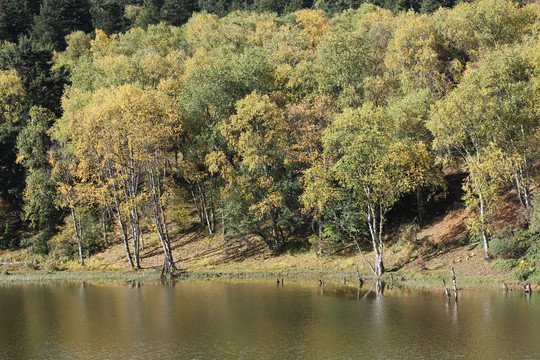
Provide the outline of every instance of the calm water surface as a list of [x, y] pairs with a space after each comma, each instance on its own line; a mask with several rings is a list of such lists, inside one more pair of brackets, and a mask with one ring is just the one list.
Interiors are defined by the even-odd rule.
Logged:
[[384, 297], [366, 296], [362, 292], [358, 301], [356, 289], [333, 286], [319, 287], [315, 284], [287, 282], [282, 287], [270, 280], [238, 282], [179, 282], [174, 286], [145, 284], [141, 286], [64, 284], [0, 285], [0, 359], [369, 359], [540, 359], [540, 294], [535, 293], [528, 299], [520, 292], [509, 292], [507, 296], [495, 291], [461, 291], [459, 304], [447, 303], [444, 294], [396, 289], [387, 290]]

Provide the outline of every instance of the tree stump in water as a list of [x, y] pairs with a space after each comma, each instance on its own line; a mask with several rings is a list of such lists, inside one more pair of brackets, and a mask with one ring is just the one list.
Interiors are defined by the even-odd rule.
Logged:
[[455, 294], [455, 300], [457, 303], [458, 299], [458, 289], [456, 283], [456, 278], [453, 266], [451, 269], [452, 275], [453, 286]]

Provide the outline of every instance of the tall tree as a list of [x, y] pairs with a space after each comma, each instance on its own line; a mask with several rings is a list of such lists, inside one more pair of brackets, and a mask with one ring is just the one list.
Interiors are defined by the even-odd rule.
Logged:
[[33, 15], [30, 8], [28, 1], [24, 0], [0, 0], [0, 41], [5, 41], [16, 42], [19, 36], [25, 34], [28, 30], [31, 24]]
[[59, 215], [54, 203], [56, 191], [54, 180], [51, 177], [51, 170], [47, 153], [51, 147], [51, 141], [47, 133], [55, 119], [54, 115], [49, 111], [40, 107], [34, 107], [30, 109], [29, 118], [25, 126], [19, 133], [17, 139], [17, 162], [23, 165], [26, 171], [26, 185], [23, 196], [23, 215], [25, 220], [29, 222], [34, 229], [52, 231], [55, 224], [58, 220]]
[[33, 30], [33, 35], [44, 43], [51, 43], [55, 50], [64, 50], [66, 46], [65, 36], [76, 30], [80, 30], [86, 32], [92, 31], [92, 20], [90, 12], [90, 4], [89, 0], [43, 0], [41, 6], [39, 15], [35, 19]]
[[186, 23], [197, 8], [197, 3], [193, 0], [164, 0], [163, 4], [161, 8], [160, 13], [161, 20], [171, 25], [180, 26]]
[[[0, 180], [2, 184], [0, 188], [0, 201], [8, 207], [14, 210], [20, 208], [21, 201], [21, 196], [24, 180], [24, 172], [20, 165], [15, 163], [16, 157], [16, 139], [21, 127], [24, 123], [24, 103], [26, 99], [26, 94], [22, 82], [14, 72], [8, 72], [0, 70], [0, 170]], [[1, 225], [5, 225], [4, 221]]]
[[538, 22], [537, 10], [533, 7], [521, 7], [515, 2], [508, 0], [479, 0], [472, 2], [461, 2], [452, 9], [442, 9], [434, 13], [432, 21], [438, 33], [444, 40], [448, 49], [458, 56], [463, 64], [469, 61], [476, 61], [480, 59], [482, 53], [488, 50], [493, 49], [501, 45], [514, 43], [533, 30], [533, 24]]
[[229, 0], [198, 0], [198, 8], [203, 11], [222, 17], [226, 15], [229, 9], [231, 1]]
[[237, 185], [245, 201], [249, 204], [249, 208], [260, 225], [267, 219], [271, 224], [271, 236], [267, 236], [267, 231], [262, 227], [258, 233], [275, 252], [279, 252], [284, 239], [282, 223], [287, 194], [280, 190], [280, 183], [283, 179], [283, 152], [286, 147], [286, 128], [284, 115], [275, 103], [267, 96], [262, 96], [254, 92], [237, 103], [237, 113], [222, 125], [221, 130], [233, 150], [237, 153], [239, 158], [235, 165], [235, 176], [229, 178], [229, 183]]
[[103, 30], [105, 33], [110, 34], [118, 33], [126, 30], [127, 24], [124, 15], [126, 1], [122, 0], [91, 0], [91, 6], [90, 10], [93, 28]]
[[[336, 194], [350, 194], [369, 230], [369, 240], [375, 255], [374, 263], [367, 260], [362, 250], [361, 237], [353, 236], [359, 252], [375, 275], [379, 278], [384, 271], [383, 257], [384, 241], [384, 224], [386, 215], [402, 195], [414, 189], [424, 178], [432, 163], [431, 154], [422, 142], [406, 142], [398, 141], [395, 136], [395, 126], [384, 108], [377, 108], [369, 103], [357, 109], [347, 109], [336, 117], [324, 136], [325, 156], [324, 162], [306, 172], [306, 180], [320, 179], [316, 181], [310, 181], [303, 196], [306, 206], [322, 209], [325, 201], [330, 201]], [[327, 194], [319, 201], [316, 194]]]
[[[384, 77], [384, 57], [395, 26], [394, 16], [388, 11], [379, 9], [371, 9], [364, 7], [360, 13], [360, 18], [345, 19], [339, 22], [328, 31], [317, 48], [316, 73], [320, 91], [336, 99], [342, 107], [356, 107], [362, 104], [366, 97], [371, 98], [375, 103], [384, 102], [383, 99], [391, 94], [392, 86], [385, 86], [384, 90], [385, 94], [380, 91], [381, 84], [389, 85]], [[368, 13], [362, 14], [365, 9]]]
[[[153, 214], [153, 219], [164, 250], [164, 272], [168, 273], [175, 268], [169, 241], [163, 203], [164, 180], [161, 175], [165, 173], [164, 167], [172, 161], [168, 156], [169, 144], [179, 127], [179, 119], [176, 105], [166, 96], [153, 90], [143, 91], [129, 85], [108, 89], [101, 89], [91, 96], [90, 101], [80, 109], [79, 113], [67, 113], [58, 127], [67, 122], [72, 132], [69, 140], [71, 144], [76, 165], [72, 172], [75, 186], [71, 187], [76, 191], [78, 196], [88, 203], [103, 205], [109, 202], [115, 210], [118, 223], [122, 233], [128, 261], [134, 269], [140, 269], [141, 228], [142, 208], [149, 198]], [[132, 241], [133, 258], [128, 244], [129, 236]]]
[[15, 70], [23, 83], [27, 96], [28, 106], [40, 106], [52, 111], [58, 117], [61, 113], [61, 98], [63, 89], [67, 82], [67, 74], [64, 68], [53, 68], [52, 64], [53, 56], [51, 47], [42, 44], [34, 39], [25, 36], [20, 38], [18, 44], [8, 43], [4, 43], [0, 45], [0, 69], [7, 70]]
[[440, 101], [427, 125], [435, 137], [434, 142], [435, 147], [449, 155], [457, 154], [461, 159], [468, 176], [465, 186], [467, 204], [477, 212], [471, 223], [471, 230], [480, 234], [483, 240], [486, 259], [489, 259], [489, 250], [490, 218], [495, 211], [494, 207], [497, 199], [497, 187], [511, 178], [521, 202], [525, 207], [529, 206], [529, 186], [532, 174], [531, 160], [536, 152], [538, 121], [538, 90], [537, 86], [538, 70], [529, 54], [535, 54], [530, 48], [519, 46], [513, 49], [505, 48], [489, 55], [478, 66], [466, 72], [462, 81], [445, 99]]

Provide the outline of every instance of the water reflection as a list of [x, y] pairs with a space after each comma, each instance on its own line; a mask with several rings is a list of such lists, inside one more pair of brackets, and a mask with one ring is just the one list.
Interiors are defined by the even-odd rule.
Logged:
[[505, 296], [499, 292], [461, 291], [459, 303], [447, 300], [443, 292], [415, 291], [385, 284], [366, 284], [363, 288], [327, 283], [319, 288], [317, 283], [297, 283], [290, 281], [284, 286], [280, 278], [280, 286], [276, 281], [242, 282], [182, 282], [159, 284], [127, 283], [121, 286], [82, 284], [62, 285], [0, 286], [0, 352], [5, 359], [146, 359], [153, 358], [170, 359], [183, 358], [218, 359], [377, 358], [406, 359], [454, 358], [461, 356], [473, 359], [500, 358], [540, 358], [540, 350], [537, 339], [540, 328], [540, 304], [535, 296], [528, 298], [521, 292], [511, 291]]

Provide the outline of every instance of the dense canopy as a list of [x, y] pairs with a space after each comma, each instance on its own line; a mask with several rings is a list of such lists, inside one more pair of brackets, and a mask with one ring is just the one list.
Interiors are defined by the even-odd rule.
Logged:
[[[422, 222], [426, 200], [446, 192], [445, 173], [450, 167], [465, 172], [464, 201], [474, 214], [468, 223], [471, 234], [480, 235], [489, 258], [490, 217], [496, 211], [499, 189], [511, 185], [524, 209], [530, 212], [532, 188], [537, 184], [538, 141], [540, 134], [540, 51], [538, 2], [519, 4], [509, 0], [445, 1], [280, 1], [157, 1], [99, 0], [24, 2], [0, 1], [0, 40], [0, 133], [2, 186], [0, 190], [0, 248], [31, 245], [38, 251], [81, 259], [107, 245], [111, 233], [123, 240], [129, 266], [139, 268], [145, 232], [156, 231], [164, 251], [164, 272], [174, 270], [167, 219], [189, 203], [210, 235], [220, 231], [224, 241], [236, 241], [252, 236], [261, 237], [276, 254], [286, 250], [294, 242], [316, 234], [318, 245], [353, 241], [359, 251], [374, 250], [376, 262], [369, 265], [378, 277], [384, 271], [383, 252], [388, 236], [385, 226], [395, 205], [414, 198], [410, 217]], [[70, 228], [77, 246], [66, 252], [56, 244]], [[33, 27], [24, 26], [26, 18], [34, 18]]]

